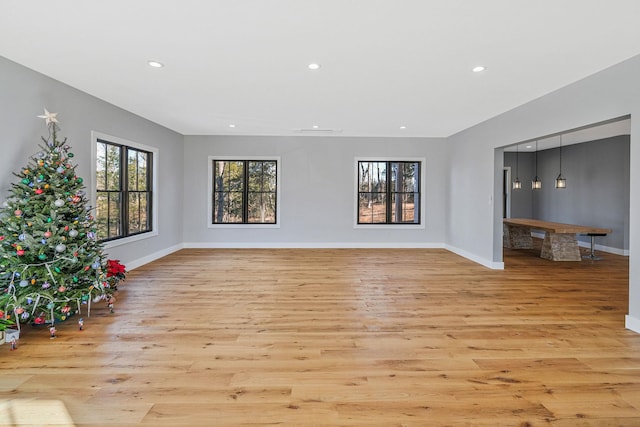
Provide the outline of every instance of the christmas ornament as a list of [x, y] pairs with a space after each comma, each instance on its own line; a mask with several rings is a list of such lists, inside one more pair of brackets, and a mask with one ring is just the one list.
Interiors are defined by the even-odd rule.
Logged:
[[27, 280], [22, 280], [19, 282], [19, 286], [21, 287], [25, 287], [29, 285], [27, 284], [29, 284]]
[[54, 204], [56, 207], [60, 207], [64, 206], [65, 203], [64, 200], [60, 199], [56, 199], [54, 202]]
[[64, 252], [66, 248], [66, 245], [62, 244], [58, 244], [57, 246], [56, 244], [55, 250], [58, 252]]
[[69, 232], [69, 236], [71, 237], [75, 237], [78, 236], [78, 231], [74, 229], [71, 229]]

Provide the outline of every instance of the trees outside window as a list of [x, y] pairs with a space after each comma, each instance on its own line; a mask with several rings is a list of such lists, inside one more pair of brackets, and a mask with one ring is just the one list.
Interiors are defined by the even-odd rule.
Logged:
[[412, 161], [358, 160], [357, 164], [358, 174], [357, 191], [358, 195], [357, 224], [420, 224], [421, 218], [420, 208], [421, 204], [421, 161]]
[[211, 220], [212, 224], [277, 224], [278, 188], [278, 160], [265, 159], [245, 160], [212, 159], [212, 216]]
[[153, 229], [153, 213], [152, 209], [153, 185], [153, 152], [105, 139], [97, 138], [96, 143], [96, 164], [95, 168], [96, 190], [96, 219], [98, 226], [98, 236], [100, 240], [105, 241], [123, 238], [149, 232]]

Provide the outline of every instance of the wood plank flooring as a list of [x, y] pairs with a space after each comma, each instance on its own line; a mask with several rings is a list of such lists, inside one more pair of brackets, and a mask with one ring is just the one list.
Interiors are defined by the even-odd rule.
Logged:
[[442, 249], [187, 249], [132, 271], [120, 289], [115, 313], [95, 308], [81, 333], [74, 319], [58, 325], [58, 338], [50, 341], [47, 330], [26, 326], [17, 351], [10, 352], [7, 344], [0, 346], [0, 425], [137, 426], [249, 426], [272, 425], [301, 426], [579, 426], [640, 425], [640, 336], [623, 328], [628, 304], [628, 258], [603, 253], [603, 261], [560, 263], [539, 259], [535, 250], [505, 250], [505, 271], [492, 271]]

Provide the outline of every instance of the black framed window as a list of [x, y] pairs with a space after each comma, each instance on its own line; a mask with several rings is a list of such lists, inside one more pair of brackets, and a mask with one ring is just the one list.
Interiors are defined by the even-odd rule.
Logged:
[[229, 160], [213, 159], [212, 170], [213, 191], [212, 210], [212, 224], [277, 224], [278, 191], [277, 184], [278, 160]]
[[421, 161], [368, 161], [361, 160], [357, 162], [358, 174], [358, 201], [357, 224], [420, 224], [421, 218]]
[[108, 241], [150, 232], [153, 226], [152, 222], [153, 214], [152, 210], [153, 156], [152, 152], [102, 139], [96, 139], [96, 218], [98, 238], [103, 241]]

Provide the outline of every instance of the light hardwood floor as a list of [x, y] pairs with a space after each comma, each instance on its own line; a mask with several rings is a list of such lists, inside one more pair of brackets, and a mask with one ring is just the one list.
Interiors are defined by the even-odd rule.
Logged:
[[7, 344], [0, 346], [0, 425], [151, 426], [236, 426], [259, 425], [313, 426], [547, 426], [640, 425], [640, 336], [623, 328], [628, 302], [628, 258], [606, 254], [603, 261], [562, 263], [539, 259], [532, 250], [505, 251], [505, 271], [492, 271], [444, 250], [410, 249], [261, 249], [215, 250], [193, 249], [181, 251], [130, 272], [120, 290], [115, 315], [104, 308], [94, 310], [81, 333], [74, 319], [58, 325], [58, 338], [50, 341], [47, 330], [25, 326], [18, 351], [10, 352]]

